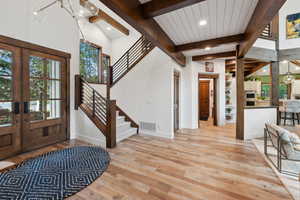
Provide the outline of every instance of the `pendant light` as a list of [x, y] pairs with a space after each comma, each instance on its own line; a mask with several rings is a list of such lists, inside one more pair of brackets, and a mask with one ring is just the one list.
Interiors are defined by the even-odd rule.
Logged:
[[[83, 40], [85, 40], [85, 37], [79, 23], [79, 19], [82, 15], [81, 11], [80, 9], [77, 13], [75, 10], [75, 6], [76, 7], [71, 1], [72, 0], [55, 0], [33, 12], [33, 15], [37, 16], [38, 15], [42, 12], [55, 5], [55, 4], [59, 4], [61, 8], [67, 12], [74, 20], [76, 23], [76, 25], [81, 35]], [[94, 14], [96, 15], [98, 11], [98, 9], [94, 6], [89, 4], [87, 0], [86, 3], [85, 2], [84, 7]]]
[[288, 85], [289, 84], [293, 83], [295, 79], [294, 75], [292, 75], [292, 73], [290, 71], [290, 62], [286, 62], [288, 63], [288, 71], [284, 77], [283, 78], [283, 82]]

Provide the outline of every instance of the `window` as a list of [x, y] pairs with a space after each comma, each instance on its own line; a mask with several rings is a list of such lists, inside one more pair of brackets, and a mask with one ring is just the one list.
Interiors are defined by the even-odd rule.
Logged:
[[80, 73], [85, 79], [86, 80], [91, 83], [104, 83], [103, 77], [102, 76], [103, 72], [101, 59], [102, 51], [101, 47], [98, 46], [94, 44], [87, 42], [81, 41], [80, 46]]
[[271, 91], [271, 84], [267, 83], [262, 83], [261, 88], [261, 96], [263, 100], [270, 99]]
[[103, 70], [102, 77], [103, 83], [107, 83], [107, 78], [108, 70], [110, 66], [110, 56], [105, 54], [102, 54], [102, 62]]
[[279, 98], [282, 99], [287, 99], [288, 97], [288, 86], [285, 84], [280, 84], [279, 89]]

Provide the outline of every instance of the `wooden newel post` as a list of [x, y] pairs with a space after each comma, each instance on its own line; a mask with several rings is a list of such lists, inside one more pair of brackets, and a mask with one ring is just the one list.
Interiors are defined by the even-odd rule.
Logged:
[[116, 145], [116, 100], [110, 100], [112, 101], [108, 101], [108, 111], [107, 115], [108, 115], [107, 127], [106, 144], [107, 148], [114, 148]]
[[81, 93], [82, 95], [82, 83], [81, 76], [79, 75], [75, 75], [75, 110], [79, 110], [78, 109], [82, 102]]

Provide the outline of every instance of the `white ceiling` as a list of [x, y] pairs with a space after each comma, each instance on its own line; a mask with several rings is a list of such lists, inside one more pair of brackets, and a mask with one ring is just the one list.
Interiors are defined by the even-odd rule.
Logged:
[[[121, 32], [110, 24], [103, 20], [100, 20], [93, 24], [102, 31], [108, 38], [112, 40], [117, 39], [121, 37], [125, 36], [125, 34]], [[121, 19], [111, 11], [103, 8], [105, 8], [105, 6], [98, 0], [88, 0], [92, 3], [98, 8], [100, 8], [109, 15], [118, 21], [119, 23], [123, 21]], [[81, 21], [83, 21], [80, 23], [84, 24], [83, 19], [88, 20], [88, 18], [92, 16], [92, 14], [86, 8], [82, 7], [81, 6], [81, 10], [85, 12], [82, 13]]]
[[[258, 1], [259, 0], [206, 0], [206, 1], [168, 13], [154, 18], [176, 45], [211, 39], [237, 34], [244, 33], [253, 13]], [[213, 48], [209, 51], [199, 50], [193, 50], [192, 53], [184, 53], [187, 55], [197, 55], [221, 52], [225, 49], [230, 50], [234, 50], [236, 46], [231, 44], [220, 47]], [[207, 25], [203, 26], [199, 26], [199, 20], [207, 20]], [[140, 0], [141, 4], [150, 0]]]

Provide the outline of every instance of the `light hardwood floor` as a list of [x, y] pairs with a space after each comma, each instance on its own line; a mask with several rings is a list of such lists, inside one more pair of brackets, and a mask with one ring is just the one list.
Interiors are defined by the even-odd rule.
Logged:
[[[230, 128], [226, 131], [224, 127], [202, 127], [201, 131], [197, 130], [183, 130], [177, 133], [174, 140], [163, 139], [154, 137], [144, 136], [134, 136], [120, 143], [115, 149], [109, 150], [112, 161], [107, 171], [91, 185], [75, 195], [69, 198], [69, 200], [92, 200], [111, 199], [115, 200], [128, 199], [156, 200], [160, 199], [167, 200], [257, 200], [287, 200], [292, 198], [277, 177], [258, 152], [252, 142], [243, 142], [231, 138]], [[46, 148], [9, 159], [8, 161], [19, 162], [29, 156], [37, 155], [43, 152], [64, 148], [76, 145], [86, 145], [86, 143], [76, 140], [50, 146]]]

